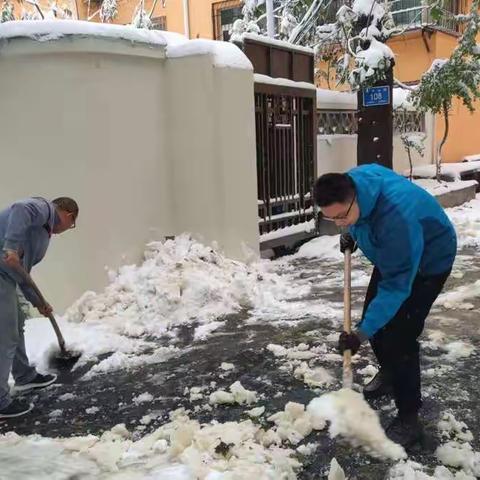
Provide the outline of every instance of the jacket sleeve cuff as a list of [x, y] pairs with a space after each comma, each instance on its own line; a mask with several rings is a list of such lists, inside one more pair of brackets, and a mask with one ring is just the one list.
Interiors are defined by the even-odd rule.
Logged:
[[8, 250], [12, 250], [18, 252], [20, 249], [20, 242], [12, 240], [6, 239], [5, 240], [3, 245], [3, 249], [4, 251]]
[[368, 340], [369, 339], [369, 335], [363, 330], [361, 328], [357, 328], [355, 331], [355, 333], [359, 339], [362, 344]]
[[36, 294], [32, 288], [25, 284], [23, 284], [19, 283], [19, 286], [23, 294], [27, 300], [29, 302], [35, 307], [37, 308], [43, 305], [40, 299]]

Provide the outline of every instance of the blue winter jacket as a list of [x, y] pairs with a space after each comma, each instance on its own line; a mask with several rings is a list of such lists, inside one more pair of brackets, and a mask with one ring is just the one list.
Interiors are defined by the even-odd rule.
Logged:
[[412, 284], [417, 274], [424, 276], [439, 274], [450, 271], [455, 257], [457, 244], [454, 227], [435, 198], [428, 193], [405, 178], [388, 169], [372, 163], [352, 169], [348, 173], [354, 183], [360, 212], [360, 217], [356, 224], [348, 228], [364, 254], [379, 270], [381, 274], [377, 294], [368, 307], [359, 328], [361, 332], [370, 337], [391, 320], [411, 293]]
[[20, 286], [26, 298], [35, 306], [40, 306], [41, 302], [31, 288], [23, 284], [22, 278], [1, 260], [2, 255], [1, 251], [8, 249], [17, 251], [26, 270], [30, 272], [32, 267], [42, 260], [47, 250], [52, 230], [57, 219], [54, 205], [43, 198], [35, 197], [19, 201], [0, 212], [0, 272], [7, 275]]

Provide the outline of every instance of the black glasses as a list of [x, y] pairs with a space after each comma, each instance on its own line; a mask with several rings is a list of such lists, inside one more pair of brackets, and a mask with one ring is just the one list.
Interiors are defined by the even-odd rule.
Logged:
[[343, 220], [347, 218], [355, 201], [356, 197], [356, 194], [355, 194], [352, 199], [347, 211], [346, 212], [344, 215], [338, 215], [334, 217], [328, 217], [324, 215], [323, 214], [323, 219], [330, 221]]

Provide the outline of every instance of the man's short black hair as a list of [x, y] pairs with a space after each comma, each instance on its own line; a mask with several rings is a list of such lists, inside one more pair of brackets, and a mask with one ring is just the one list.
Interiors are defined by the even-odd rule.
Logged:
[[348, 174], [340, 173], [329, 173], [321, 176], [316, 180], [313, 193], [315, 202], [317, 206], [322, 207], [329, 206], [335, 203], [344, 203], [352, 200], [355, 194], [355, 187], [351, 178]]
[[75, 219], [78, 217], [79, 209], [78, 205], [74, 199], [67, 197], [58, 197], [52, 201], [53, 204], [60, 209], [67, 212], [68, 213], [72, 213]]

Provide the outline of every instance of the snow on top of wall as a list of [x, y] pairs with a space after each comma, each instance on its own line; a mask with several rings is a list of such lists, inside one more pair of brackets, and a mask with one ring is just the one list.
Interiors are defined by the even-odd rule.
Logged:
[[[327, 89], [317, 88], [317, 108], [322, 109], [332, 109], [355, 110], [357, 109], [357, 96], [356, 92], [345, 92]], [[409, 98], [410, 90], [397, 87], [393, 89], [393, 109], [402, 108], [409, 110], [416, 110]]]
[[316, 89], [315, 85], [307, 82], [299, 82], [288, 79], [280, 78], [274, 78], [266, 75], [260, 74], [254, 74], [255, 82], [259, 83], [297, 88], [314, 90]]
[[196, 39], [192, 40], [186, 40], [182, 43], [169, 44], [167, 48], [167, 58], [179, 58], [198, 55], [203, 55], [212, 54], [214, 65], [218, 67], [228, 67], [249, 70], [253, 71], [253, 67], [250, 61], [242, 51], [237, 46], [232, 43], [202, 39]]
[[470, 180], [464, 181], [460, 180], [449, 182], [439, 182], [434, 179], [417, 179], [412, 182], [424, 189], [432, 195], [437, 196], [463, 189], [469, 187], [475, 186], [479, 183], [474, 180]]
[[[480, 161], [470, 161], [472, 162], [450, 163], [445, 163], [441, 165], [441, 175], [443, 176], [452, 178], [454, 180], [460, 180], [461, 174], [463, 172], [471, 171], [480, 169]], [[430, 178], [435, 178], [436, 174], [436, 165], [424, 165], [422, 166], [417, 166], [413, 168], [413, 177]], [[408, 176], [408, 170], [403, 173]]]
[[468, 155], [463, 157], [463, 162], [469, 162], [476, 161], [480, 161], [480, 153], [478, 154]]
[[311, 48], [298, 45], [294, 44], [288, 42], [275, 39], [262, 35], [251, 33], [245, 33], [241, 36], [242, 40], [247, 39], [256, 41], [265, 44], [293, 50], [300, 52], [311, 54], [314, 55], [314, 50]]
[[317, 108], [324, 109], [331, 108], [335, 108], [357, 110], [357, 94], [352, 92], [344, 92], [332, 90], [317, 88]]
[[138, 43], [148, 44], [156, 46], [166, 46], [168, 42], [166, 37], [162, 32], [137, 28], [130, 26], [97, 23], [73, 20], [26, 20], [24, 21], [11, 21], [0, 24], [0, 39], [27, 38], [33, 39], [39, 41], [47, 41], [56, 40], [69, 35], [87, 36], [122, 39]]
[[403, 88], [398, 87], [393, 89], [393, 99], [392, 97], [393, 104], [393, 108], [396, 109], [415, 110], [414, 106], [411, 100], [410, 95], [411, 91]]
[[136, 43], [145, 44], [155, 47], [167, 47], [167, 57], [176, 58], [197, 55], [212, 55], [214, 65], [218, 67], [226, 67], [253, 70], [252, 64], [239, 48], [231, 43], [200, 39], [190, 40], [180, 34], [169, 32], [141, 29], [126, 25], [115, 25], [73, 20], [42, 20], [40, 21], [11, 21], [0, 24], [0, 39], [28, 38], [43, 42], [61, 39], [66, 36], [90, 37], [127, 40]]

